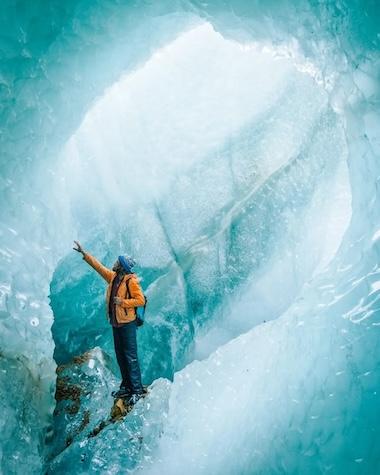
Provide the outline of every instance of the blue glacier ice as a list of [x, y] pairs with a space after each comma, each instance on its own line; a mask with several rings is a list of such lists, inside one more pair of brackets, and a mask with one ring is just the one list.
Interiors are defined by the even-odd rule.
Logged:
[[[290, 473], [376, 474], [380, 472], [379, 257], [380, 228], [378, 183], [380, 143], [379, 26], [380, 8], [375, 0], [325, 2], [299, 1], [180, 1], [147, 2], [70, 0], [45, 2], [2, 1], [0, 49], [1, 248], [0, 321], [1, 473], [275, 474]], [[71, 250], [73, 238], [108, 266], [125, 251], [135, 256], [149, 302], [147, 323], [138, 333], [143, 379], [150, 391], [126, 418], [95, 431], [109, 416], [112, 404], [109, 392], [117, 386], [119, 377], [104, 308], [104, 282]]]

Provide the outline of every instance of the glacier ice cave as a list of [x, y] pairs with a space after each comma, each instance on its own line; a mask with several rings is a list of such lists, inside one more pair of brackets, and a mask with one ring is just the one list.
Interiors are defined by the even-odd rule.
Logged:
[[[116, 474], [121, 473], [207, 475], [302, 474], [380, 474], [380, 191], [380, 6], [377, 0], [209, 0], [124, 1], [120, 0], [2, 0], [0, 20], [1, 279], [0, 288], [1, 474]], [[127, 252], [136, 258], [142, 285], [149, 299], [146, 324], [138, 331], [139, 355], [147, 394], [124, 419], [107, 423], [112, 404], [110, 393], [120, 383], [110, 330], [104, 315], [104, 283], [71, 249], [74, 238], [109, 267], [117, 255]]]

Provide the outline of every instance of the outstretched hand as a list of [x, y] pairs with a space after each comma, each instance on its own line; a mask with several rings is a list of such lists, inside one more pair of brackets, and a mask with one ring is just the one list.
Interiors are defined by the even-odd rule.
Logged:
[[75, 243], [77, 247], [73, 247], [74, 250], [83, 254], [84, 256], [84, 251], [82, 247], [79, 242], [74, 240], [74, 244]]

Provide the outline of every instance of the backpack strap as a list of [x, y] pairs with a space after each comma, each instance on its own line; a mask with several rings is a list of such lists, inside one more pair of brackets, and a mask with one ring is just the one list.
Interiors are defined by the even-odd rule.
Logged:
[[129, 279], [126, 279], [126, 292], [125, 296], [126, 300], [128, 298], [129, 300], [130, 296], [129, 283]]
[[[139, 328], [139, 326], [143, 325], [144, 321], [143, 316], [142, 319], [141, 319], [137, 311], [137, 307], [133, 307], [134, 309], [135, 317], [136, 315], [137, 328]], [[131, 298], [129, 287], [129, 279], [130, 281], [129, 277], [126, 281], [126, 293], [125, 298]], [[144, 314], [145, 312], [147, 302], [147, 298], [144, 293], [144, 305], [142, 306], [144, 310]]]
[[[129, 282], [130, 278], [129, 277], [126, 281], [126, 293], [125, 298], [131, 298], [131, 296], [129, 288]], [[136, 314], [136, 307], [132, 307], [134, 308], [135, 316]]]

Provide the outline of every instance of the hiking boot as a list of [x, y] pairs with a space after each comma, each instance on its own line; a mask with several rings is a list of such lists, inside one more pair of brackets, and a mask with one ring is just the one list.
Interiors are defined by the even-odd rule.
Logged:
[[126, 388], [121, 388], [117, 391], [112, 391], [111, 395], [115, 398], [127, 398], [131, 397], [132, 394], [130, 390]]
[[133, 393], [129, 398], [127, 401], [127, 404], [132, 406], [136, 404], [138, 400], [142, 398], [145, 395], [142, 393]]

